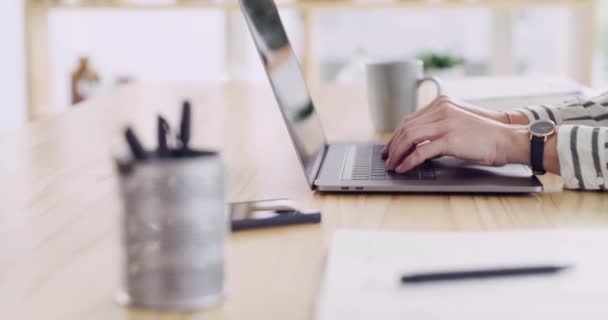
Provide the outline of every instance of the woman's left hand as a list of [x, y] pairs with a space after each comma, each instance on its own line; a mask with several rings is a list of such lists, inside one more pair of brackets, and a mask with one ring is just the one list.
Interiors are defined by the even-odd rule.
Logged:
[[509, 163], [529, 164], [530, 145], [527, 130], [523, 127], [510, 126], [475, 114], [464, 109], [447, 97], [439, 97], [428, 106], [409, 116], [405, 117], [384, 150], [384, 156], [388, 158], [386, 164], [387, 170], [393, 170], [399, 173], [407, 172], [427, 160], [440, 156], [451, 156], [483, 165], [500, 166]]

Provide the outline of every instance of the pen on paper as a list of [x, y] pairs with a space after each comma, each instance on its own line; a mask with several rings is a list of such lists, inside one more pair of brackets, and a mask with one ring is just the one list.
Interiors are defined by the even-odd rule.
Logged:
[[404, 284], [412, 284], [432, 282], [465, 280], [509, 277], [556, 274], [574, 267], [570, 265], [538, 265], [533, 266], [510, 267], [487, 269], [477, 269], [454, 271], [434, 272], [410, 274], [403, 275], [400, 280]]

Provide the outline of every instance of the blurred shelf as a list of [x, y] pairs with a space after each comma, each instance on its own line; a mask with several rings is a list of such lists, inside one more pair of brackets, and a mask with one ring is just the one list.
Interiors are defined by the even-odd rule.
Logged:
[[470, 8], [474, 7], [485, 8], [506, 8], [547, 7], [565, 6], [569, 7], [576, 6], [588, 6], [594, 0], [414, 0], [392, 1], [375, 1], [339, 0], [335, 1], [321, 0], [317, 1], [313, 0], [307, 0], [289, 4], [289, 5], [299, 7], [303, 9], [380, 9], [403, 8], [419, 7], [438, 8]]
[[214, 9], [224, 9], [237, 8], [237, 2], [232, 2], [228, 3], [219, 1], [176, 1], [172, 3], [152, 3], [146, 4], [138, 2], [118, 1], [114, 1], [110, 0], [106, 1], [86, 1], [82, 3], [65, 3], [57, 1], [47, 2], [34, 1], [30, 0], [30, 6], [36, 8], [61, 9], [164, 9], [187, 8]]
[[[290, 8], [304, 10], [327, 9], [372, 9], [417, 8], [506, 8], [551, 7], [567, 7], [588, 6], [593, 4], [594, 0], [428, 0], [372, 1], [354, 0], [303, 0], [299, 1], [276, 1], [281, 8]], [[239, 8], [238, 1], [179, 0], [169, 3], [153, 3], [147, 4], [136, 2], [109, 0], [105, 1], [86, 1], [82, 3], [74, 3], [54, 1], [30, 1], [30, 6], [38, 8], [57, 9], [177, 9], [181, 8], [233, 10]]]
[[[312, 18], [318, 11], [329, 10], [356, 10], [409, 9], [461, 9], [480, 8], [489, 10], [493, 13], [492, 48], [494, 57], [491, 63], [494, 74], [508, 74], [512, 68], [513, 55], [511, 46], [513, 11], [530, 8], [567, 8], [574, 12], [576, 30], [566, 36], [576, 44], [570, 58], [576, 62], [573, 75], [575, 79], [587, 84], [591, 83], [591, 77], [595, 34], [594, 33], [595, 0], [276, 0], [277, 5], [282, 8], [300, 11], [304, 33], [302, 63], [306, 78], [314, 84], [321, 76], [319, 69], [320, 62], [315, 60], [315, 36], [322, 30], [316, 30]], [[242, 26], [243, 21], [238, 12], [239, 5], [237, 0], [138, 0], [80, 0], [25, 0], [26, 7], [25, 16], [27, 58], [29, 114], [31, 118], [49, 113], [52, 108], [52, 84], [49, 51], [51, 39], [49, 37], [49, 13], [54, 10], [84, 9], [89, 10], [172, 10], [176, 9], [217, 10], [226, 13], [225, 31], [229, 39], [226, 43], [226, 71], [233, 72], [231, 65], [241, 65], [244, 57]]]

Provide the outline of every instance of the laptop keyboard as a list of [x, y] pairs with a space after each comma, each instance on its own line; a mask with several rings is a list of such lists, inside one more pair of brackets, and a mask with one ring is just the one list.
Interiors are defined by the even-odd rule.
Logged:
[[372, 146], [358, 146], [356, 152], [352, 175], [352, 180], [373, 180], [377, 181], [388, 180], [432, 180], [436, 179], [436, 172], [434, 167], [431, 162], [427, 162], [405, 173], [401, 174], [393, 172], [388, 172], [385, 167], [385, 161], [382, 157], [382, 151], [385, 146], [379, 145]]

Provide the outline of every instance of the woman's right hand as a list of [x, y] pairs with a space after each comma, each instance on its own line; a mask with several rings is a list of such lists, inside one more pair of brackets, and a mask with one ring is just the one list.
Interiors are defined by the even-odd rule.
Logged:
[[402, 173], [406, 172], [427, 160], [440, 156], [450, 156], [482, 165], [491, 166], [500, 166], [510, 163], [528, 164], [530, 157], [530, 143], [527, 129], [520, 126], [510, 126], [483, 115], [478, 115], [454, 103], [448, 98], [442, 97], [437, 99], [429, 106], [405, 118], [387, 145], [383, 154], [387, 159], [386, 165], [387, 169]]
[[[439, 108], [446, 104], [449, 104], [453, 107], [459, 108], [482, 117], [505, 124], [509, 124], [509, 118], [506, 113], [497, 111], [484, 109], [462, 101], [458, 101], [450, 97], [444, 96], [439, 96], [428, 105], [403, 118], [398, 128], [401, 128], [406, 123], [412, 120], [434, 112]], [[383, 156], [388, 157], [388, 152], [396, 136], [395, 132], [383, 150]], [[399, 129], [395, 130], [399, 132]]]

